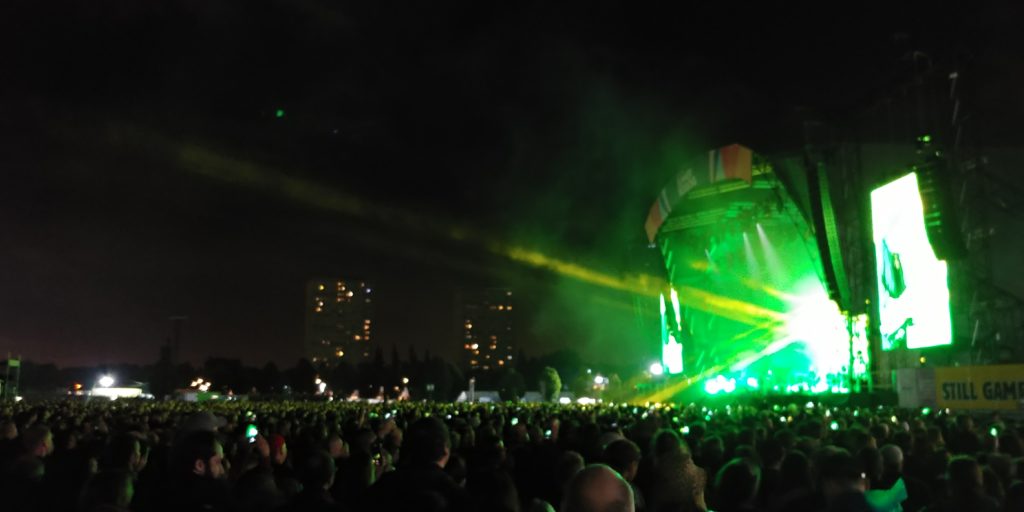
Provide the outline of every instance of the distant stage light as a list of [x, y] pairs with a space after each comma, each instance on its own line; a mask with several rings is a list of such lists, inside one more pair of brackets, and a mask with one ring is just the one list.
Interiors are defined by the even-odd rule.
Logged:
[[651, 374], [655, 376], [662, 376], [664, 372], [664, 368], [659, 362], [655, 362], [650, 364], [649, 370]]
[[115, 381], [114, 377], [110, 375], [102, 375], [98, 380], [98, 382], [101, 387], [108, 388], [114, 385]]

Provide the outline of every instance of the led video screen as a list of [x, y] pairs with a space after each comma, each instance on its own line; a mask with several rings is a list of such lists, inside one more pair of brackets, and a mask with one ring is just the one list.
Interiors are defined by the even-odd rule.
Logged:
[[871, 191], [872, 228], [876, 260], [877, 298], [882, 350], [912, 349], [951, 344], [952, 332], [946, 262], [937, 259], [927, 237], [922, 203], [916, 173], [911, 173]]

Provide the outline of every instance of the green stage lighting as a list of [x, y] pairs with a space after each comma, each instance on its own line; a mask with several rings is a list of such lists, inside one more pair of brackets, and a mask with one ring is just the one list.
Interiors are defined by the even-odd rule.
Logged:
[[[662, 365], [665, 373], [673, 375], [681, 373], [683, 369], [682, 346], [673, 333], [675, 329], [669, 330], [670, 321], [667, 315], [667, 308], [664, 293], [660, 297], [660, 305], [662, 328]], [[671, 289], [670, 293], [676, 329], [681, 325], [681, 311], [679, 303], [679, 297], [676, 289]]]

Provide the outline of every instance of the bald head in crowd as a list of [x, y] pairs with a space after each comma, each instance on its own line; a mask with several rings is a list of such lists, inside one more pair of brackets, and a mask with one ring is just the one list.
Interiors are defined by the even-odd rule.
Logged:
[[625, 480], [615, 471], [605, 464], [592, 464], [577, 473], [570, 482], [560, 510], [562, 512], [634, 512], [634, 501], [631, 488]]

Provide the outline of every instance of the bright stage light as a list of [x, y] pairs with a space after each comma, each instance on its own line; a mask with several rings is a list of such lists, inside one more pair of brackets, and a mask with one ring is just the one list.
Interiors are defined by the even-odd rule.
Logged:
[[717, 379], [709, 379], [704, 382], [704, 388], [705, 392], [711, 395], [718, 394], [722, 389], [720, 384]]
[[680, 374], [683, 370], [682, 349], [682, 345], [676, 341], [675, 337], [670, 334], [668, 343], [663, 346], [663, 361], [664, 367], [669, 374]]
[[653, 376], [660, 376], [664, 374], [664, 368], [659, 362], [655, 362], [650, 364], [649, 371]]
[[723, 375], [719, 375], [712, 379], [705, 380], [704, 388], [707, 393], [713, 395], [724, 392], [725, 393], [733, 393], [736, 389], [736, 379], [732, 378], [726, 379]]
[[114, 385], [115, 381], [114, 377], [110, 375], [102, 375], [98, 380], [99, 385], [104, 388], [108, 388]]
[[[660, 308], [662, 347], [662, 359], [663, 371], [672, 374], [677, 374], [683, 372], [683, 361], [682, 346], [676, 339], [669, 329], [670, 323], [664, 294], [660, 294]], [[678, 292], [674, 289], [671, 289], [670, 294], [675, 322], [677, 329], [681, 324], [681, 310]]]
[[[790, 340], [804, 342], [807, 354], [817, 373], [833, 374], [841, 372], [844, 367], [849, 365], [849, 334], [847, 330], [846, 319], [834, 302], [828, 298], [827, 292], [816, 278], [811, 278], [801, 284], [798, 294], [799, 298], [793, 310], [789, 313], [786, 325], [786, 337]], [[821, 388], [814, 391], [826, 391], [829, 385], [823, 380], [815, 384]]]

